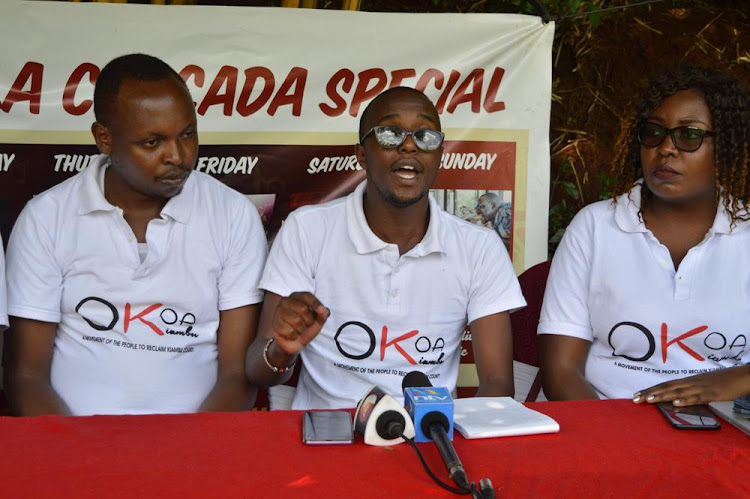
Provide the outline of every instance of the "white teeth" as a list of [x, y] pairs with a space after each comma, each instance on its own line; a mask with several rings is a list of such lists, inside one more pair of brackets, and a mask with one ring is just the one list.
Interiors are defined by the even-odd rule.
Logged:
[[408, 171], [400, 170], [395, 173], [399, 176], [399, 177], [406, 180], [410, 180], [415, 178], [417, 174], [413, 171]]
[[418, 172], [415, 166], [408, 164], [404, 164], [397, 168], [394, 173], [401, 178], [405, 180], [411, 180], [415, 179], [418, 174]]

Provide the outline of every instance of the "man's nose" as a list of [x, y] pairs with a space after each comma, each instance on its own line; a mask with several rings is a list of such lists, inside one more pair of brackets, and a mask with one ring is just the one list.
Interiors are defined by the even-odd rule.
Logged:
[[179, 140], [170, 140], [165, 142], [164, 163], [178, 165], [183, 162], [184, 154], [184, 148]]
[[406, 138], [403, 143], [399, 147], [399, 151], [405, 153], [413, 153], [419, 149], [413, 139], [413, 135], [409, 134]]

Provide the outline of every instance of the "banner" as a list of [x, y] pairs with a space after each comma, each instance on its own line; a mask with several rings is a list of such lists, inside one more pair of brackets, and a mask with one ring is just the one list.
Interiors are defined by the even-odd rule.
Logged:
[[0, 54], [0, 231], [6, 243], [14, 221], [29, 198], [83, 170], [97, 152], [90, 130], [93, 120], [93, 86], [100, 70], [112, 57], [140, 51], [166, 60], [186, 81], [196, 103], [201, 147], [196, 170], [207, 172], [251, 198], [260, 211], [270, 242], [290, 211], [302, 205], [321, 202], [348, 194], [365, 176], [354, 157], [359, 118], [368, 101], [387, 88], [401, 85], [419, 88], [436, 104], [446, 136], [445, 150], [432, 194], [447, 211], [472, 222], [495, 228], [510, 252], [517, 273], [547, 258], [547, 227], [549, 184], [548, 136], [551, 90], [551, 49], [555, 25], [530, 16], [501, 14], [391, 14], [302, 9], [20, 2], [7, 2], [0, 18], [0, 38], [5, 48]]

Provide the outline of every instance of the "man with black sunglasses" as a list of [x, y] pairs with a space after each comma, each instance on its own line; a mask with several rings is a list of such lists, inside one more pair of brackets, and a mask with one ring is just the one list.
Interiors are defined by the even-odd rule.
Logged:
[[321, 205], [301, 208], [289, 216], [276, 239], [260, 286], [267, 291], [260, 324], [261, 333], [248, 352], [247, 372], [252, 382], [265, 387], [283, 382], [301, 354], [303, 365], [292, 409], [353, 407], [374, 383], [400, 399], [403, 374], [421, 369], [436, 386], [456, 387], [461, 350], [460, 343], [467, 322], [471, 325], [480, 396], [513, 396], [512, 343], [508, 311], [526, 305], [506, 250], [494, 231], [468, 223], [443, 211], [429, 195], [440, 165], [443, 139], [438, 112], [426, 96], [415, 89], [400, 87], [383, 92], [370, 103], [361, 117], [356, 157], [368, 176], [348, 197]]

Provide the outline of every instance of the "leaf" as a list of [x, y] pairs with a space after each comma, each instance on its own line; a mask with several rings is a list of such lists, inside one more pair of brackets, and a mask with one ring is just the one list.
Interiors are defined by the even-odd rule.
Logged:
[[594, 13], [589, 16], [589, 18], [592, 28], [597, 28], [600, 24], [601, 19], [600, 18], [600, 13]]
[[561, 185], [566, 194], [570, 197], [574, 199], [577, 199], [579, 194], [577, 186], [574, 183], [570, 182], [561, 182]]
[[560, 242], [564, 234], [565, 230], [565, 228], [560, 228], [562, 229], [557, 230], [550, 239], [549, 242], [551, 244], [556, 244]]

